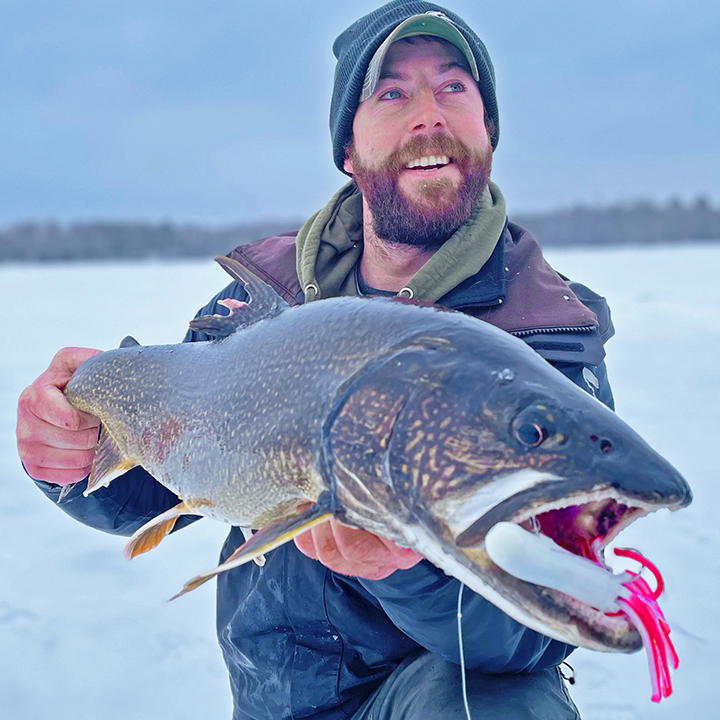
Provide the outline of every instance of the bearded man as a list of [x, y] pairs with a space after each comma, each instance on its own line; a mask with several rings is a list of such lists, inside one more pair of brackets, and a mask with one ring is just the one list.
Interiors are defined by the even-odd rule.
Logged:
[[[395, 0], [357, 21], [337, 38], [333, 48], [337, 62], [330, 121], [335, 164], [353, 178], [298, 232], [264, 239], [229, 253], [270, 283], [292, 306], [340, 295], [397, 295], [462, 311], [523, 337], [549, 361], [578, 384], [613, 406], [604, 368], [602, 344], [613, 329], [603, 300], [582, 286], [567, 282], [548, 266], [531, 235], [507, 220], [503, 195], [488, 178], [499, 131], [494, 72], [485, 46], [460, 17], [429, 2]], [[248, 563], [218, 577], [217, 631], [231, 677], [235, 720], [309, 718], [317, 720], [430, 720], [466, 717], [455, 619], [460, 585], [414, 552], [368, 532], [333, 522], [319, 525], [269, 554], [264, 568]], [[578, 718], [558, 668], [573, 648], [524, 627], [479, 596], [467, 590], [462, 605], [468, 710], [474, 718]], [[62, 487], [88, 475], [99, 421], [68, 406], [61, 392], [79, 364], [96, 350], [65, 349], [19, 400], [18, 447], [27, 471], [47, 495], [56, 501]], [[58, 503], [68, 514], [106, 531], [129, 536], [148, 519], [177, 504], [178, 499], [139, 467], [85, 498], [82, 481]], [[224, 313], [217, 302], [224, 298], [247, 299], [242, 287], [232, 282], [200, 314]], [[221, 555], [223, 562], [244, 540], [240, 528], [232, 528]], [[201, 333], [189, 332], [186, 341], [207, 340]], [[176, 529], [193, 520], [182, 517]]]

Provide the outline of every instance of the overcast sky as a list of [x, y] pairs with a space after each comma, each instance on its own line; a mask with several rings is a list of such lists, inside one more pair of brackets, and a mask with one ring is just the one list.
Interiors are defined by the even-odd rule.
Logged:
[[[273, 218], [304, 218], [320, 207], [345, 180], [332, 163], [327, 120], [334, 64], [331, 47], [336, 34], [379, 3], [362, 0], [265, 0], [253, 3], [231, 0], [0, 0], [0, 226], [24, 220], [116, 219], [194, 221], [221, 224]], [[703, 195], [720, 203], [720, 3], [703, 0], [494, 0], [453, 0], [445, 5], [462, 16], [486, 43], [496, 68], [501, 132], [492, 175], [506, 196], [509, 213], [586, 204], [600, 205], [643, 198], [659, 201]]]

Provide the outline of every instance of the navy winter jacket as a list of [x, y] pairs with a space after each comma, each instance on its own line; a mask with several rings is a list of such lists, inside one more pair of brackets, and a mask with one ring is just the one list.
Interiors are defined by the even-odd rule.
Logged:
[[[235, 707], [233, 720], [283, 720], [294, 718], [341, 720], [350, 716], [406, 656], [427, 650], [459, 662], [455, 612], [460, 584], [426, 561], [376, 582], [337, 574], [301, 554], [291, 542], [270, 552], [263, 568], [251, 563], [218, 575], [217, 600], [217, 633], [229, 671]], [[517, 623], [485, 599], [466, 589], [463, 598], [463, 641], [466, 665], [489, 673], [530, 672], [561, 663], [573, 647], [544, 636]], [[86, 498], [82, 496], [84, 482], [74, 488], [59, 506], [77, 520], [107, 532], [128, 536], [148, 520], [178, 503], [177, 497], [138, 467]], [[568, 377], [611, 407], [613, 402], [604, 367], [602, 343], [613, 332], [605, 301], [581, 285], [570, 284], [575, 296], [597, 314], [599, 326], [578, 331], [560, 326], [518, 333]], [[499, 306], [507, 295], [505, 250], [528, 236], [511, 224], [491, 258], [478, 274], [441, 299], [441, 305], [472, 312]], [[230, 296], [243, 301], [245, 292], [233, 282], [199, 313], [223, 313], [216, 300]], [[222, 561], [245, 540], [239, 528], [232, 528], [221, 553]], [[59, 488], [48, 483], [37, 483], [50, 498], [57, 499]], [[206, 340], [205, 335], [189, 332], [185, 341]], [[176, 530], [194, 520], [181, 517]]]

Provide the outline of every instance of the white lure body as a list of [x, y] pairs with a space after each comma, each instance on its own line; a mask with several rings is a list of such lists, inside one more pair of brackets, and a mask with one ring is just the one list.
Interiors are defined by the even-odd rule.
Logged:
[[550, 588], [563, 593], [604, 612], [613, 612], [618, 610], [616, 598], [629, 596], [629, 591], [622, 585], [634, 577], [627, 572], [617, 575], [586, 558], [576, 555], [555, 543], [552, 539], [542, 534], [529, 532], [513, 522], [499, 522], [490, 529], [485, 539], [485, 548], [490, 559], [504, 571], [522, 581]]

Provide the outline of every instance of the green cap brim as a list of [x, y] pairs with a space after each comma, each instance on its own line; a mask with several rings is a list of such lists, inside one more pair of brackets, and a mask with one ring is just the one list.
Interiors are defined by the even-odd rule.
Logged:
[[370, 61], [364, 80], [360, 98], [360, 103], [372, 95], [379, 81], [383, 63], [390, 46], [395, 42], [406, 37], [420, 35], [428, 35], [442, 38], [450, 42], [460, 50], [468, 62], [474, 80], [479, 83], [479, 74], [476, 60], [469, 44], [460, 31], [450, 19], [439, 13], [430, 12], [413, 16], [400, 23], [381, 44]]

